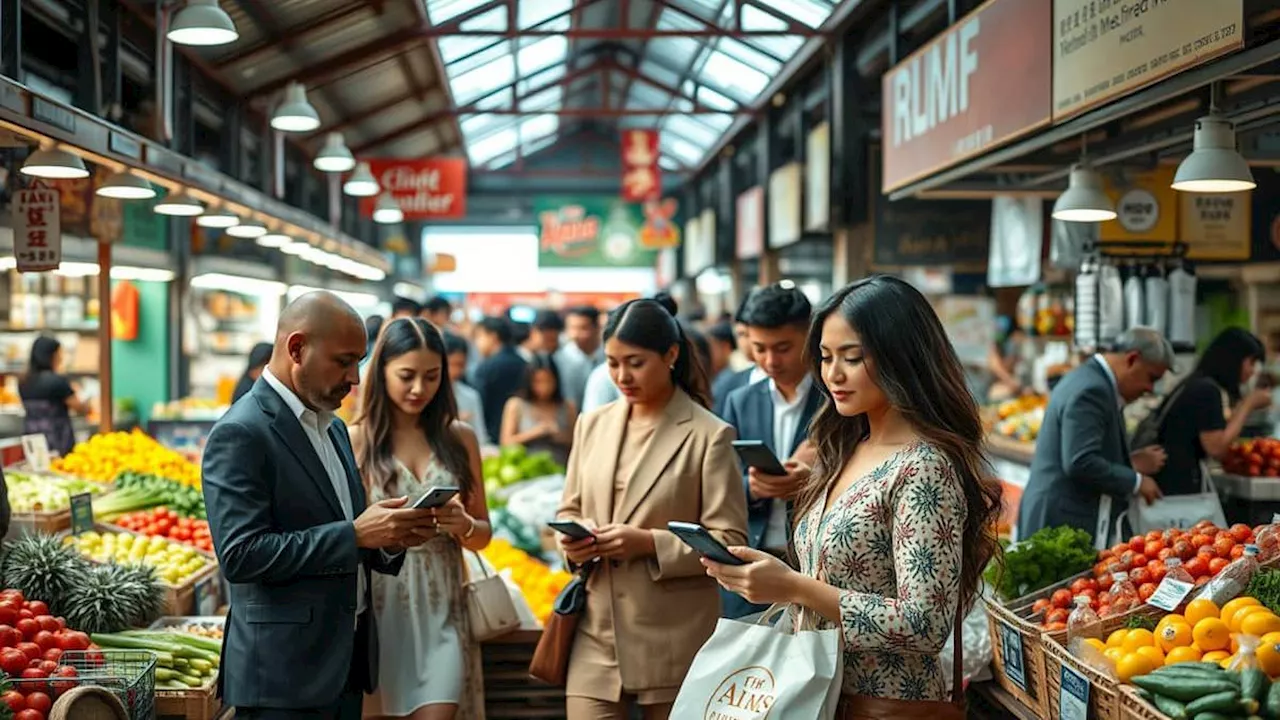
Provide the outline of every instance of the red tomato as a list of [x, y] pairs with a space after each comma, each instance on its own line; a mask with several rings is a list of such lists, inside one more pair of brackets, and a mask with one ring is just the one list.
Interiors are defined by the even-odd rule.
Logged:
[[1069, 614], [1067, 610], [1060, 608], [1056, 608], [1049, 611], [1046, 617], [1046, 622], [1048, 625], [1052, 625], [1056, 623], [1065, 623]]
[[1166, 560], [1170, 557], [1176, 556], [1176, 552], [1173, 548], [1169, 547], [1165, 547], [1164, 549], [1160, 550], [1156, 557], [1157, 557], [1160, 562]]
[[1163, 539], [1163, 532], [1158, 530], [1153, 530], [1148, 532], [1145, 536], [1145, 541], [1150, 542], [1157, 541]]
[[1088, 587], [1087, 582], [1085, 578], [1078, 578], [1070, 584], [1070, 592], [1074, 595], [1079, 595], [1084, 589]]
[[0, 703], [8, 705], [11, 710], [16, 713], [24, 709], [26, 705], [26, 701], [23, 695], [17, 691], [9, 690], [0, 695]]
[[27, 679], [43, 679], [49, 677], [49, 673], [43, 669], [38, 667], [28, 667], [21, 672], [21, 677]]
[[1109, 575], [1099, 578], [1098, 583], [1099, 591], [1104, 592], [1108, 591], [1113, 584], [1113, 578]]
[[45, 630], [41, 630], [33, 636], [32, 641], [42, 648], [42, 652], [51, 648], [57, 647], [57, 640], [53, 633]]
[[26, 598], [21, 591], [14, 589], [7, 589], [0, 592], [0, 599], [8, 601], [12, 601], [15, 605], [15, 609], [19, 608], [26, 602]]
[[1237, 545], [1232, 548], [1230, 558], [1232, 560], [1238, 559], [1244, 555], [1245, 545]]
[[1151, 581], [1157, 585], [1163, 580], [1167, 573], [1166, 567], [1164, 563], [1159, 561], [1154, 561], [1147, 566], [1147, 569], [1151, 576]]
[[1071, 591], [1067, 589], [1059, 589], [1052, 594], [1050, 601], [1054, 608], [1065, 609], [1071, 606], [1073, 598]]
[[1141, 585], [1138, 589], [1140, 599], [1145, 602], [1147, 600], [1154, 594], [1157, 588], [1157, 584], [1148, 582]]
[[14, 715], [14, 720], [45, 720], [45, 714], [37, 710], [30, 708], [25, 708]]
[[34, 619], [35, 615], [32, 611], [26, 608], [23, 608], [18, 611], [19, 619]]
[[16, 675], [28, 666], [29, 659], [24, 653], [19, 650], [12, 648], [0, 649], [0, 669], [11, 676]]
[[1218, 536], [1214, 543], [1214, 548], [1216, 553], [1219, 558], [1229, 558], [1233, 547], [1237, 544], [1228, 534], [1223, 534]]
[[11, 626], [7, 625], [0, 625], [0, 648], [10, 648], [14, 647], [23, 640], [21, 633]]
[[17, 645], [16, 649], [22, 652], [29, 660], [43, 657], [44, 650], [39, 646], [32, 642], [22, 642]]
[[1185, 561], [1191, 559], [1195, 553], [1194, 536], [1192, 536], [1192, 540], [1188, 541], [1184, 539], [1179, 539], [1173, 547], [1176, 555], [1181, 559]]
[[1147, 565], [1151, 558], [1150, 558], [1144, 554], [1138, 553], [1131, 557], [1131, 568], [1141, 568]]
[[55, 647], [46, 650], [43, 656], [44, 660], [50, 660], [56, 663], [60, 660], [64, 651], [59, 647]]
[[1130, 550], [1131, 550], [1135, 553], [1142, 553], [1146, 541], [1144, 537], [1140, 536], [1135, 536], [1130, 539], [1128, 545]]
[[1149, 558], [1154, 558], [1158, 556], [1158, 554], [1166, 548], [1165, 543], [1161, 540], [1147, 542], [1144, 548], [1143, 554]]
[[44, 615], [40, 615], [35, 618], [41, 629], [50, 632], [56, 632], [62, 628], [57, 619], [52, 616], [46, 614]]
[[1193, 578], [1203, 578], [1208, 576], [1208, 561], [1202, 557], [1195, 557], [1185, 563], [1184, 567]]
[[51, 698], [44, 692], [37, 691], [29, 694], [25, 698], [27, 707], [45, 714], [47, 714], [51, 708], [52, 704]]
[[1231, 527], [1229, 531], [1232, 537], [1238, 542], [1246, 542], [1252, 533], [1252, 531], [1249, 526], [1241, 523], [1237, 523]]
[[1051, 605], [1048, 599], [1042, 599], [1044, 598], [1034, 601], [1032, 608], [1032, 616], [1036, 617], [1040, 616], [1048, 610], [1051, 609]]
[[24, 639], [31, 640], [41, 629], [39, 623], [32, 619], [21, 619], [17, 621], [16, 628], [22, 635]]
[[91, 642], [90, 638], [86, 633], [78, 631], [65, 631], [60, 638], [60, 645], [63, 650], [89, 650]]
[[1222, 558], [1214, 558], [1208, 561], [1208, 570], [1211, 577], [1216, 575], [1229, 564], [1229, 560]]

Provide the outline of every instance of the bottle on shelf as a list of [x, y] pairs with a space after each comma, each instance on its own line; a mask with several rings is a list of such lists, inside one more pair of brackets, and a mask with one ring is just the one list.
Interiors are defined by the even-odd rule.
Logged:
[[1221, 570], [1216, 576], [1205, 585], [1197, 597], [1211, 600], [1219, 607], [1243, 593], [1259, 566], [1258, 561], [1259, 549], [1257, 545], [1251, 544], [1245, 546], [1244, 554]]
[[1180, 559], [1176, 557], [1169, 557], [1165, 562], [1166, 571], [1165, 578], [1175, 580], [1194, 585], [1195, 580], [1182, 564]]
[[1074, 598], [1075, 606], [1068, 618], [1067, 625], [1067, 647], [1072, 654], [1079, 656], [1084, 639], [1102, 639], [1102, 633], [1099, 616], [1091, 607], [1091, 599], [1086, 595], [1079, 595]]

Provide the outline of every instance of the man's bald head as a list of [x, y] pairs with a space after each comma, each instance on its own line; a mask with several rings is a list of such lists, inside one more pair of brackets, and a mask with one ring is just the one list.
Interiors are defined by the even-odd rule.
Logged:
[[273, 375], [289, 386], [304, 404], [316, 410], [332, 411], [337, 409], [352, 387], [359, 383], [358, 364], [366, 350], [366, 338], [363, 320], [352, 307], [332, 293], [325, 291], [314, 291], [300, 296], [288, 305], [279, 317], [274, 350], [270, 367]]

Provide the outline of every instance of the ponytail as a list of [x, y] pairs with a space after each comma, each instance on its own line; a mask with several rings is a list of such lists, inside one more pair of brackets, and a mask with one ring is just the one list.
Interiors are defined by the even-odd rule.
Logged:
[[626, 302], [611, 313], [605, 327], [603, 336], [606, 341], [615, 337], [623, 342], [652, 351], [661, 355], [667, 353], [673, 345], [677, 347], [678, 353], [672, 372], [673, 383], [706, 409], [711, 407], [709, 384], [705, 365], [672, 312], [665, 304], [653, 299], [638, 299]]
[[700, 354], [695, 348], [688, 335], [680, 325], [672, 319], [679, 337], [679, 353], [673, 371], [673, 379], [675, 384], [706, 409], [711, 408], [708, 374]]

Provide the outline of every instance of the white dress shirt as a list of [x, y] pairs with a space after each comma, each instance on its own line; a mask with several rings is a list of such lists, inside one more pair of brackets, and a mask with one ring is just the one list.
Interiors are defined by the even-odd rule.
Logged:
[[[1123, 412], [1125, 404], [1118, 387], [1118, 382], [1112, 369], [1103, 357], [1099, 354], [1095, 354], [1093, 358], [1102, 368], [1110, 381], [1116, 396], [1117, 404], [1121, 411], [1122, 423], [1123, 421]], [[1142, 477], [1141, 473], [1135, 471], [1136, 478], [1132, 494], [1137, 495], [1141, 487]], [[1125, 432], [1124, 427], [1121, 432]]]
[[476, 434], [479, 443], [482, 447], [493, 445], [493, 441], [488, 437], [482, 401], [478, 391], [460, 380], [453, 381], [453, 389], [459, 414], [467, 416], [465, 420], [472, 428]]
[[[777, 457], [784, 461], [792, 455], [795, 449], [794, 442], [812, 384], [812, 377], [807, 374], [797, 386], [792, 400], [788, 402], [783, 396], [772, 379], [768, 380], [773, 409], [773, 443]], [[765, 549], [784, 550], [789, 546], [786, 510], [787, 501], [775, 498], [771, 504], [769, 521], [761, 543]]]
[[[319, 412], [306, 407], [293, 391], [288, 388], [266, 368], [261, 376], [282, 399], [297, 419], [321, 462], [332, 485], [346, 520], [354, 521], [353, 501], [348, 483], [346, 472], [335, 446], [328, 434], [328, 429], [336, 416], [330, 412]], [[357, 569], [357, 619], [366, 609], [366, 581], [364, 565], [360, 563]]]
[[595, 367], [588, 377], [580, 412], [586, 413], [623, 397], [610, 376], [607, 364], [602, 364]]

